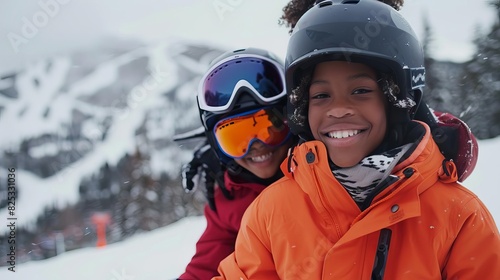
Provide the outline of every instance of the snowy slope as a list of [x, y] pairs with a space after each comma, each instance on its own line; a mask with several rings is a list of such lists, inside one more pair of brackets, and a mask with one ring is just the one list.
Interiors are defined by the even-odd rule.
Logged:
[[[212, 58], [222, 51], [208, 45], [196, 45], [186, 41], [170, 41], [155, 45], [135, 48], [98, 61], [87, 60], [96, 53], [87, 52], [83, 58], [78, 55], [48, 59], [39, 62], [19, 73], [3, 80], [6, 85], [3, 90], [9, 89], [16, 96], [5, 97], [0, 93], [2, 109], [0, 116], [0, 131], [9, 131], [0, 137], [0, 154], [11, 154], [0, 161], [0, 179], [4, 180], [3, 174], [7, 174], [7, 168], [16, 167], [18, 194], [16, 211], [19, 226], [31, 224], [46, 205], [74, 203], [78, 198], [78, 186], [82, 179], [96, 172], [106, 163], [113, 165], [127, 153], [131, 154], [136, 147], [147, 149], [151, 156], [152, 173], [168, 172], [173, 178], [178, 174], [180, 165], [190, 159], [191, 151], [180, 149], [178, 144], [172, 141], [172, 137], [177, 133], [199, 126], [199, 119], [195, 101], [195, 90], [200, 76]], [[0, 210], [0, 217], [6, 217], [6, 208]]]
[[155, 230], [145, 234], [139, 234], [120, 243], [116, 243], [103, 248], [88, 248], [71, 251], [50, 259], [39, 261], [33, 261], [16, 266], [16, 272], [7, 271], [7, 267], [0, 267], [0, 278], [12, 280], [65, 280], [69, 279], [76, 280], [84, 279], [101, 280], [143, 280], [174, 279], [180, 275], [195, 251], [194, 244], [204, 228], [206, 223], [202, 217], [186, 218], [167, 227]]

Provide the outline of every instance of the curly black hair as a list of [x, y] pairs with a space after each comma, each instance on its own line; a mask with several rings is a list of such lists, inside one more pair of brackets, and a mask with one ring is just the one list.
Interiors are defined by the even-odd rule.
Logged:
[[[292, 33], [294, 27], [301, 16], [308, 10], [313, 7], [316, 2], [321, 2], [318, 0], [292, 0], [282, 9], [283, 13], [279, 20], [279, 25], [285, 25], [285, 27], [290, 28], [289, 33]], [[399, 10], [404, 5], [404, 0], [378, 0], [393, 7], [394, 9]]]

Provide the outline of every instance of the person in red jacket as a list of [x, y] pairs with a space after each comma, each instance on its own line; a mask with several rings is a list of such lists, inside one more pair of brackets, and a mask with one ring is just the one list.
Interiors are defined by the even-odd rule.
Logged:
[[249, 206], [243, 217], [234, 252], [222, 261], [218, 269], [220, 276], [213, 279], [449, 279], [500, 279], [500, 234], [491, 214], [477, 196], [458, 182], [457, 166], [441, 152], [428, 124], [414, 118], [420, 109], [425, 77], [422, 48], [408, 22], [393, 8], [374, 0], [323, 1], [308, 10], [298, 21], [291, 36], [286, 57], [286, 83], [288, 95], [288, 123], [292, 132], [303, 140], [293, 148], [281, 167], [285, 176], [265, 189]]
[[[234, 251], [234, 246], [243, 213], [251, 202], [270, 184], [283, 176], [279, 166], [286, 156], [288, 149], [294, 141], [285, 119], [286, 97], [283, 63], [273, 54], [265, 50], [254, 48], [248, 48], [224, 53], [215, 60], [200, 82], [197, 100], [201, 118], [208, 143], [197, 151], [197, 162], [187, 167], [188, 176], [183, 177], [185, 184], [193, 178], [193, 173], [198, 173], [200, 166], [206, 172], [214, 172], [209, 176], [204, 176], [206, 181], [214, 178], [216, 187], [213, 193], [209, 190], [207, 196], [209, 202], [204, 211], [207, 222], [206, 229], [196, 244], [196, 253], [179, 279], [209, 279], [217, 274], [217, 267], [220, 261]], [[214, 182], [204, 182], [210, 184]]]

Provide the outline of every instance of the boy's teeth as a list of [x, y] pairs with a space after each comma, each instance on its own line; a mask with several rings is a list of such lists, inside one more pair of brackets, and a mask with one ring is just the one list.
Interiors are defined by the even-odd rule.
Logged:
[[360, 133], [360, 130], [345, 130], [343, 131], [336, 131], [328, 133], [328, 137], [338, 139], [350, 137], [356, 135]]
[[267, 154], [254, 157], [251, 157], [251, 160], [255, 162], [262, 162], [270, 158], [272, 154], [272, 152]]

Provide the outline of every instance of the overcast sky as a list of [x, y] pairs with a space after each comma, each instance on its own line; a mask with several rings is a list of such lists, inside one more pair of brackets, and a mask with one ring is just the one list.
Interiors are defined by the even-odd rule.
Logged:
[[[105, 36], [133, 38], [149, 43], [175, 38], [214, 43], [229, 49], [251, 46], [267, 48], [284, 57], [289, 36], [286, 28], [277, 24], [282, 8], [289, 0], [168, 0], [164, 1], [148, 0], [107, 1], [93, 0], [46, 0], [32, 1], [24, 0], [16, 1], [0, 0], [0, 73], [21, 68], [33, 61], [49, 56], [68, 53], [98, 45]], [[406, 0], [402, 13], [410, 22], [420, 37], [422, 33], [422, 20], [425, 13], [428, 17], [434, 31], [435, 40], [432, 53], [435, 58], [445, 60], [464, 61], [471, 57], [474, 50], [471, 42], [477, 26], [487, 31], [494, 19], [493, 9], [487, 5], [487, 0]]]

